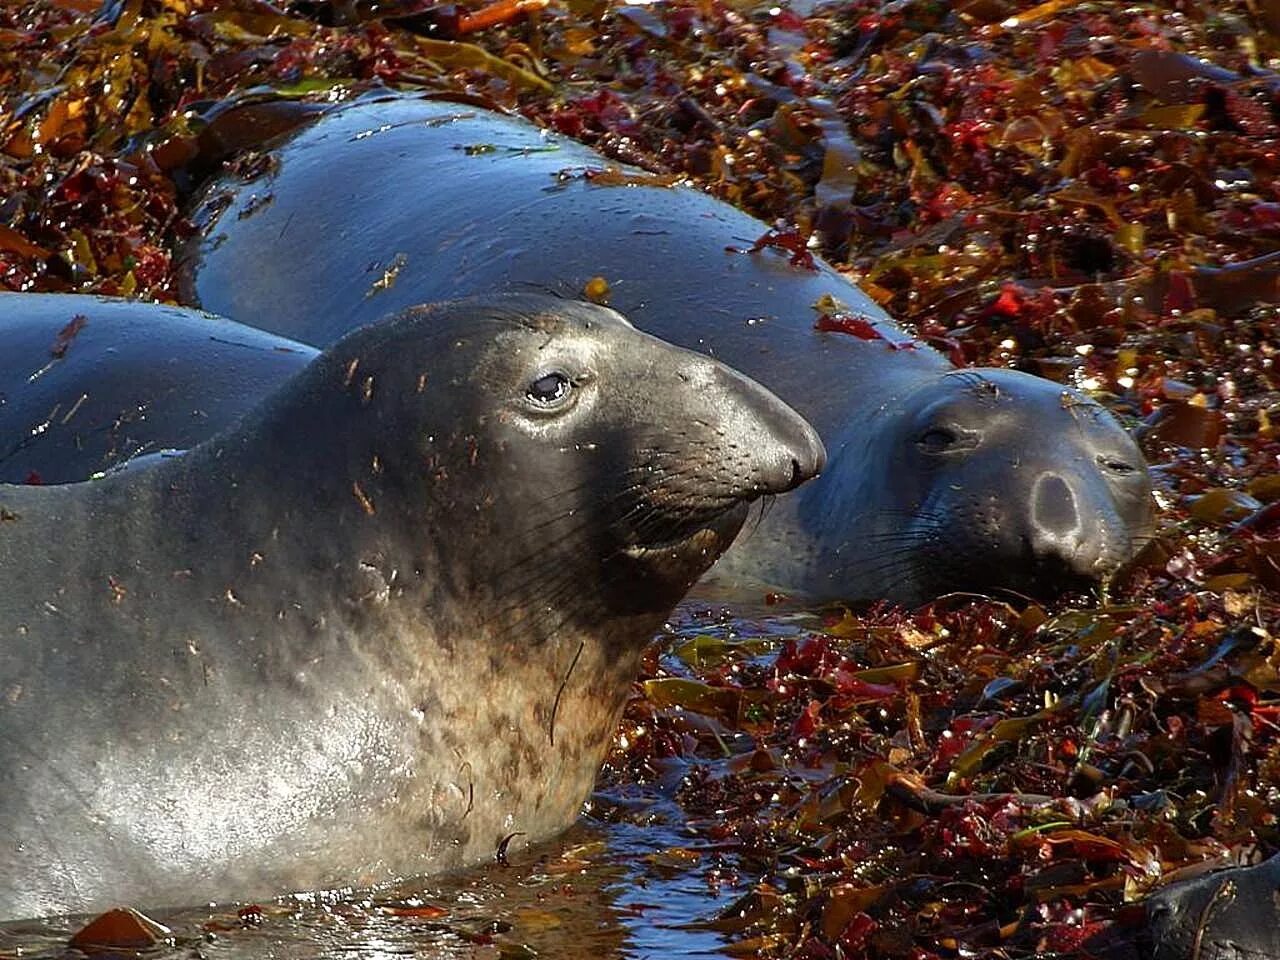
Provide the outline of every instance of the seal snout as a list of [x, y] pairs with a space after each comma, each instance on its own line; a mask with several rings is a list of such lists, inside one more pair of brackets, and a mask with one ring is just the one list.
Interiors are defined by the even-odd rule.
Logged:
[[788, 491], [794, 489], [803, 483], [818, 476], [826, 466], [826, 451], [815, 431], [805, 421], [806, 435], [802, 448], [790, 459], [790, 476], [784, 489]]
[[[704, 448], [704, 455], [717, 465], [717, 472], [727, 485], [725, 493], [746, 500], [789, 492], [817, 475], [826, 467], [826, 450], [816, 430], [797, 412], [760, 383], [716, 361], [697, 355], [681, 372], [699, 392], [708, 425], [714, 425], [715, 440]], [[712, 447], [722, 448], [718, 454]]]
[[1092, 504], [1086, 492], [1079, 488], [1080, 481], [1053, 471], [1046, 471], [1037, 478], [1031, 492], [1031, 536], [1034, 553], [1041, 563], [1056, 563], [1068, 574], [1090, 578], [1107, 575], [1119, 567], [1123, 559], [1114, 534], [1113, 526], [1105, 515], [1097, 515], [1102, 504]]
[[826, 450], [816, 431], [798, 414], [771, 394], [761, 390], [768, 402], [768, 408], [761, 412], [762, 429], [754, 440], [758, 453], [758, 480], [761, 494], [776, 494], [790, 491], [819, 475], [826, 465]]

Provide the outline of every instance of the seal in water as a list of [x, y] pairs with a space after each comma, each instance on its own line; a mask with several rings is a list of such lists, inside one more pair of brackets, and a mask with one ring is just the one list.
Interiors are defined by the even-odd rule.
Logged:
[[535, 842], [569, 825], [585, 799], [628, 692], [644, 642], [736, 534], [754, 498], [788, 490], [820, 470], [825, 455], [815, 432], [771, 393], [716, 362], [641, 334], [610, 309], [533, 295], [425, 307], [343, 338], [231, 429], [181, 456], [76, 485], [0, 486], [0, 918], [96, 910], [124, 900], [145, 907], [370, 883], [490, 858], [506, 837]]
[[[989, 368], [956, 372], [944, 357], [905, 336], [874, 303], [830, 266], [796, 267], [775, 251], [746, 252], [767, 227], [733, 207], [687, 187], [658, 186], [651, 175], [625, 168], [591, 177], [609, 164], [597, 153], [516, 119], [457, 104], [383, 95], [336, 109], [280, 145], [249, 182], [230, 177], [212, 183], [194, 217], [204, 230], [187, 255], [186, 296], [210, 310], [317, 346], [405, 304], [489, 290], [540, 287], [582, 294], [590, 281], [643, 330], [718, 358], [774, 389], [818, 428], [832, 456], [821, 479], [768, 514], [757, 534], [741, 539], [716, 571], [722, 579], [834, 597], [920, 601], [951, 591], [1046, 593], [1107, 579], [1144, 544], [1152, 529], [1150, 485], [1140, 451], [1110, 415], [1080, 392], [1023, 373]], [[868, 339], [814, 329], [833, 297]]]
[[51, 294], [0, 293], [0, 483], [76, 481], [165, 448], [188, 449], [224, 428], [311, 361], [318, 350], [198, 311], [101, 297]]

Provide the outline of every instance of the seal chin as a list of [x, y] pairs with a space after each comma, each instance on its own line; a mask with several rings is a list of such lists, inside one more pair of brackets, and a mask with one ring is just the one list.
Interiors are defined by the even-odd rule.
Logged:
[[914, 589], [904, 602], [919, 602], [923, 598], [957, 595], [978, 595], [1005, 600], [1046, 602], [1065, 595], [1090, 595], [1113, 580], [1124, 575], [1130, 565], [1117, 556], [1092, 559], [1012, 549], [1008, 553], [991, 552], [985, 565], [974, 544], [952, 540], [949, 551], [922, 549], [916, 557], [923, 561], [912, 567], [915, 574]]
[[1017, 576], [1009, 575], [1003, 582], [995, 583], [988, 577], [963, 578], [947, 581], [936, 581], [928, 585], [928, 592], [935, 596], [962, 595], [981, 596], [996, 600], [1045, 603], [1066, 595], [1089, 595], [1098, 589], [1098, 579], [1065, 568], [1057, 563], [1046, 563]]
[[1134, 543], [1124, 553], [1092, 560], [1066, 559], [1059, 556], [1037, 557], [1034, 562], [1025, 565], [1025, 577], [1009, 586], [1006, 591], [1042, 602], [1050, 601], [1065, 595], [1092, 596], [1107, 591], [1113, 582], [1125, 580], [1132, 571], [1141, 545]]
[[619, 546], [606, 566], [611, 571], [606, 580], [611, 584], [608, 600], [609, 608], [615, 615], [626, 612], [651, 614], [660, 610], [665, 615], [726, 550], [743, 526], [749, 514], [749, 501], [740, 501], [721, 511], [692, 518], [684, 518], [678, 526], [669, 526], [659, 535]]

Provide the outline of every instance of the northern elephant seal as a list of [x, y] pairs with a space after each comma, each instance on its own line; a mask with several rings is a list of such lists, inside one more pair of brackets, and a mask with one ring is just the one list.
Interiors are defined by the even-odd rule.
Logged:
[[1147, 928], [1145, 936], [1152, 960], [1274, 960], [1280, 956], [1280, 855], [1273, 855], [1269, 860], [1251, 866], [1230, 868], [1172, 884], [1156, 891], [1146, 902]]
[[[642, 329], [712, 355], [768, 385], [817, 426], [832, 456], [822, 478], [769, 514], [758, 533], [739, 542], [715, 571], [724, 580], [768, 584], [819, 596], [920, 601], [953, 590], [1043, 594], [1108, 578], [1151, 535], [1151, 487], [1139, 449], [1112, 417], [1083, 393], [1025, 374], [992, 368], [956, 372], [944, 357], [897, 330], [882, 310], [828, 264], [796, 267], [775, 251], [747, 252], [767, 227], [731, 206], [685, 186], [663, 186], [634, 168], [599, 174], [609, 163], [591, 150], [520, 120], [457, 104], [385, 94], [338, 108], [277, 146], [248, 181], [228, 176], [211, 184], [194, 216], [203, 231], [187, 253], [186, 296], [209, 310], [317, 346], [405, 304], [493, 289], [543, 287], [580, 293], [590, 282]], [[814, 330], [823, 297], [839, 300], [858, 336]]]
[[641, 334], [609, 309], [526, 295], [418, 309], [340, 340], [238, 424], [182, 456], [80, 484], [0, 488], [0, 918], [95, 910], [123, 901], [148, 906], [361, 884], [438, 870], [490, 857], [506, 836], [535, 841], [569, 825], [587, 794], [630, 687], [644, 641], [737, 532], [754, 497], [786, 491], [821, 469], [824, 452], [812, 428], [766, 390], [716, 362]]

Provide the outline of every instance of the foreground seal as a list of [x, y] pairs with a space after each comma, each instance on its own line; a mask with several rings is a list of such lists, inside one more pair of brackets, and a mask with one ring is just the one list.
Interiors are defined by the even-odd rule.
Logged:
[[[598, 154], [522, 121], [456, 104], [385, 95], [336, 109], [251, 166], [262, 174], [244, 182], [231, 176], [212, 184], [195, 215], [204, 231], [188, 254], [186, 295], [209, 310], [317, 346], [406, 304], [494, 289], [601, 290], [643, 330], [712, 355], [762, 381], [818, 426], [833, 458], [822, 479], [769, 514], [758, 533], [737, 544], [715, 572], [730, 582], [768, 584], [819, 596], [920, 601], [954, 590], [1043, 594], [1108, 578], [1149, 538], [1152, 521], [1150, 486], [1141, 454], [1125, 431], [1085, 394], [1008, 369], [955, 371], [941, 354], [910, 341], [875, 304], [827, 264], [798, 268], [776, 251], [746, 252], [767, 227], [726, 204], [686, 187], [665, 187], [636, 169], [587, 178], [608, 165]], [[816, 302], [835, 297], [865, 338], [815, 331]]]
[[309, 363], [319, 350], [197, 311], [91, 296], [0, 293], [0, 482], [61, 483], [79, 480], [166, 448], [188, 449], [228, 426]]
[[144, 907], [376, 882], [487, 859], [512, 834], [521, 844], [549, 836], [572, 822], [588, 792], [627, 695], [642, 647], [686, 589], [730, 543], [755, 497], [788, 490], [821, 468], [824, 452], [812, 429], [766, 390], [715, 362], [640, 334], [611, 310], [541, 297], [516, 297], [419, 309], [341, 340], [241, 422], [188, 454], [81, 484], [0, 488], [0, 918], [101, 909], [122, 900]]

